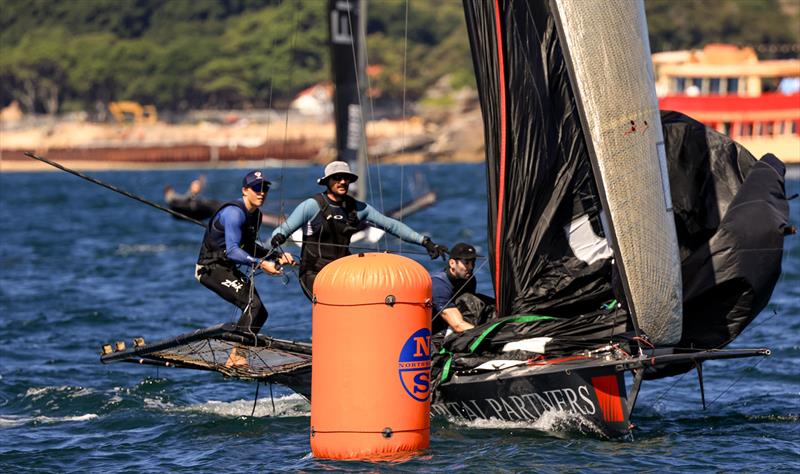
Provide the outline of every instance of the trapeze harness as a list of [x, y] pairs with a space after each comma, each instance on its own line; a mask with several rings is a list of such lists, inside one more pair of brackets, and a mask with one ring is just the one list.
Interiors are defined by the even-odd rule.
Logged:
[[[350, 196], [345, 196], [341, 204], [332, 202], [323, 192], [312, 197], [319, 205], [320, 211], [307, 225], [307, 230], [303, 234], [303, 244], [301, 252], [300, 277], [305, 281], [310, 281], [313, 285], [313, 277], [327, 264], [339, 258], [350, 255], [349, 247], [351, 236], [358, 231], [360, 220], [357, 215], [356, 206], [356, 200]], [[310, 294], [311, 286], [303, 290]]]
[[240, 248], [244, 249], [249, 253], [254, 253], [256, 246], [256, 241], [261, 222], [261, 212], [257, 209], [249, 213], [243, 201], [236, 200], [225, 203], [214, 213], [206, 229], [197, 264], [202, 266], [219, 265], [235, 267], [236, 263], [227, 258], [226, 252], [224, 227], [218, 221], [217, 217], [227, 206], [235, 206], [241, 209], [246, 217], [241, 229]]

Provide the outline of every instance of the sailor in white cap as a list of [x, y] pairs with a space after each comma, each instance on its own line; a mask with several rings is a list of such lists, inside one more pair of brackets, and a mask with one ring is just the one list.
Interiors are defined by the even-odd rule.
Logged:
[[324, 175], [316, 181], [327, 189], [301, 203], [291, 214], [287, 220], [273, 231], [271, 243], [276, 248], [286, 242], [286, 237], [304, 225], [300, 267], [300, 281], [302, 289], [308, 298], [312, 299], [313, 283], [317, 273], [326, 265], [332, 261], [350, 254], [349, 250], [350, 238], [368, 222], [405, 241], [424, 246], [432, 259], [443, 257], [448, 252], [446, 247], [436, 244], [429, 238], [420, 234], [401, 222], [383, 215], [371, 206], [348, 195], [349, 185], [358, 180], [358, 175], [352, 172], [348, 163], [341, 161], [334, 161], [325, 166]]

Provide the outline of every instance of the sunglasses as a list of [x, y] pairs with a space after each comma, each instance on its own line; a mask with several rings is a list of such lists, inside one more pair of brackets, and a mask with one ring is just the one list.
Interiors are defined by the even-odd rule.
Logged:
[[259, 183], [255, 185], [250, 187], [249, 187], [253, 192], [258, 193], [266, 193], [270, 190], [270, 185], [265, 183]]
[[339, 182], [343, 180], [349, 183], [352, 182], [352, 178], [350, 175], [342, 174], [334, 174], [336, 175], [332, 175], [329, 179], [333, 180], [335, 182]]

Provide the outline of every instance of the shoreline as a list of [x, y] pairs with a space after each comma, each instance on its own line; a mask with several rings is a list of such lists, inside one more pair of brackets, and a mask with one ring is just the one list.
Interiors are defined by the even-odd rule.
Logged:
[[[133, 161], [81, 160], [53, 160], [66, 167], [78, 171], [139, 171], [162, 170], [194, 170], [276, 168], [288, 167], [299, 168], [317, 166], [325, 162], [317, 158], [296, 159], [264, 158], [265, 159], [230, 160], [213, 162], [209, 161]], [[481, 163], [485, 160], [483, 153], [475, 154], [469, 154], [463, 153], [452, 156], [437, 158], [431, 158], [423, 153], [403, 153], [370, 160], [371, 164], [387, 164], [458, 163]], [[53, 172], [62, 171], [54, 167], [29, 157], [10, 159], [0, 157], [0, 174], [8, 173]], [[47, 154], [41, 154], [47, 159]]]
[[[115, 162], [91, 160], [72, 160], [58, 161], [65, 167], [78, 171], [140, 171], [163, 170], [199, 170], [261, 168], [296, 167], [306, 167], [316, 164], [311, 160], [284, 160], [268, 158], [261, 160], [245, 160], [226, 162], [214, 164], [209, 162], [194, 162], [190, 161], [182, 162]], [[53, 172], [63, 171], [47, 164], [31, 158], [27, 160], [10, 160], [0, 159], [0, 174], [6, 173]]]

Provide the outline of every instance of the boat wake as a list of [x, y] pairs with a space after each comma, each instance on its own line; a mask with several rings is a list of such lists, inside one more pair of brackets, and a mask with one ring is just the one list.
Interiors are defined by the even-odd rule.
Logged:
[[225, 417], [235, 417], [250, 416], [252, 412], [254, 417], [310, 417], [310, 404], [305, 398], [296, 394], [289, 395], [279, 396], [274, 397], [274, 407], [269, 397], [259, 398], [254, 414], [253, 411], [253, 401], [244, 399], [227, 402], [211, 400], [202, 403], [186, 406], [180, 406], [157, 399], [148, 398], [144, 400], [146, 408], [158, 409], [173, 413], [198, 413], [215, 415]]

